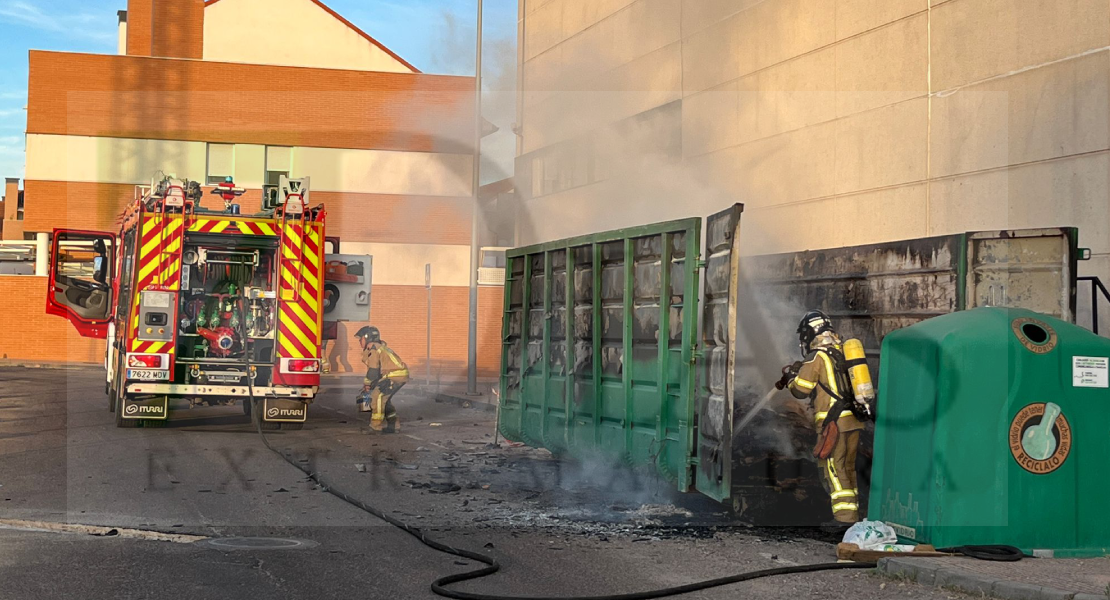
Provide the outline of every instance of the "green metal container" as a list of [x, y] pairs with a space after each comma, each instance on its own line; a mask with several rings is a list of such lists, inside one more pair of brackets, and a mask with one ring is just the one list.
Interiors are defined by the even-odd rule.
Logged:
[[734, 349], [741, 204], [708, 217], [703, 232], [702, 218], [692, 218], [554, 241], [507, 252], [498, 428], [504, 438], [581, 459], [613, 459], [653, 471], [682, 491], [696, 490], [720, 501], [730, 494]]
[[942, 547], [970, 544], [1010, 544], [1029, 552], [1059, 556], [1098, 556], [1110, 554], [1110, 479], [1105, 475], [1110, 452], [1110, 389], [1107, 384], [1110, 341], [1059, 319], [1022, 309], [978, 308], [931, 319], [887, 335], [883, 342], [869, 518], [890, 523], [903, 538]]

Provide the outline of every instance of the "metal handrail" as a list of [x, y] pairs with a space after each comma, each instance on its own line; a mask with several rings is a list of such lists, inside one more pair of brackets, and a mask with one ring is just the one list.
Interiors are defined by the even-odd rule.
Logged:
[[1084, 277], [1077, 277], [1078, 281], [1087, 281], [1091, 282], [1091, 303], [1092, 325], [1092, 332], [1098, 336], [1099, 333], [1098, 301], [1100, 292], [1107, 302], [1110, 303], [1110, 292], [1098, 276], [1088, 276]]

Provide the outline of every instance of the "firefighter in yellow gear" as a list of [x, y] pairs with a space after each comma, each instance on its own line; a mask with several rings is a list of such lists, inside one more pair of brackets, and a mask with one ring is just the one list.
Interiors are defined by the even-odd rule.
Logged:
[[[784, 368], [783, 387], [788, 387], [797, 399], [812, 398], [815, 411], [815, 424], [818, 434], [818, 444], [815, 452], [824, 487], [830, 496], [833, 516], [838, 523], [849, 524], [859, 521], [859, 512], [856, 461], [860, 432], [865, 426], [856, 413], [850, 410], [851, 387], [845, 365], [841, 340], [833, 329], [830, 318], [820, 311], [809, 311], [802, 320], [798, 329], [800, 344], [805, 360]], [[830, 412], [835, 410], [839, 413], [830, 418]]]
[[375, 430], [390, 433], [398, 432], [400, 428], [396, 411], [390, 399], [409, 381], [409, 373], [406, 365], [396, 353], [381, 339], [379, 329], [368, 326], [360, 329], [356, 334], [362, 349], [362, 360], [367, 368], [362, 392], [357, 399], [361, 412], [371, 412], [370, 427]]

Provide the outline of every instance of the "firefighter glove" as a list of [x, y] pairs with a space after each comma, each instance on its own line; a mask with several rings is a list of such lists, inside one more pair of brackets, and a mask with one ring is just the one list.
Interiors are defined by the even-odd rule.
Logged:
[[781, 390], [786, 388], [793, 379], [797, 377], [802, 365], [801, 361], [798, 361], [790, 365], [784, 366], [782, 369], [782, 376], [779, 381], [775, 383], [776, 389]]

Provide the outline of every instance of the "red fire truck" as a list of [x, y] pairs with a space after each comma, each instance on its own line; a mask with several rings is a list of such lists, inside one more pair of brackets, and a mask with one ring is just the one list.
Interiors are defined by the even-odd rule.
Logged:
[[323, 206], [310, 206], [309, 179], [293, 180], [283, 177], [258, 214], [242, 216], [232, 198], [244, 192], [228, 183], [211, 191], [224, 199], [224, 211], [201, 208], [202, 187], [196, 182], [166, 177], [143, 189], [124, 212], [119, 233], [55, 229], [46, 311], [69, 319], [82, 336], [106, 339], [106, 391], [119, 428], [166, 420], [174, 406], [242, 403], [244, 411], [266, 429], [300, 429], [320, 384], [325, 222]]

